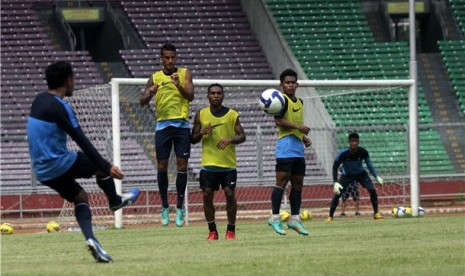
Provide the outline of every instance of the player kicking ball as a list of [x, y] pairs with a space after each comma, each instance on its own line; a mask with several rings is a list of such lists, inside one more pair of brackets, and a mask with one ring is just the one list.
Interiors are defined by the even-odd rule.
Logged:
[[239, 119], [238, 113], [234, 110], [222, 105], [224, 97], [223, 87], [216, 83], [209, 86], [207, 92], [207, 97], [211, 106], [202, 109], [196, 113], [191, 137], [193, 145], [202, 141], [202, 150], [200, 178], [200, 187], [203, 192], [203, 202], [205, 218], [208, 224], [209, 232], [207, 240], [218, 240], [218, 233], [215, 220], [215, 208], [213, 202], [214, 192], [219, 190], [220, 184], [223, 189], [226, 200], [226, 207], [228, 222], [225, 238], [228, 240], [235, 240], [235, 226], [237, 210], [237, 204], [235, 193], [237, 174], [236, 168], [237, 166], [235, 145], [242, 143], [246, 140], [245, 133]]
[[[123, 180], [124, 174], [118, 167], [114, 166], [102, 157], [83, 132], [71, 106], [64, 98], [72, 96], [74, 87], [74, 74], [70, 63], [61, 61], [49, 65], [45, 70], [45, 75], [48, 87], [48, 92], [44, 92], [37, 95], [32, 104], [27, 124], [27, 132], [30, 156], [34, 173], [40, 182], [58, 192], [62, 198], [75, 204], [75, 216], [86, 241], [86, 246], [97, 262], [107, 263], [113, 261], [109, 254], [104, 250], [94, 235], [92, 227], [92, 215], [86, 191], [75, 180], [79, 178], [89, 178], [95, 175], [98, 186], [103, 190], [109, 201], [109, 209], [115, 211], [136, 201], [140, 192], [138, 188], [133, 188], [120, 196], [116, 192], [113, 178]], [[67, 135], [73, 139], [83, 152], [75, 152], [67, 149]]]
[[[341, 150], [337, 155], [333, 165], [333, 171], [334, 187], [333, 185], [334, 196], [331, 202], [329, 216], [326, 220], [327, 224], [333, 220], [334, 214], [339, 202], [339, 198], [346, 192], [349, 185], [355, 181], [361, 184], [369, 192], [374, 214], [374, 219], [383, 219], [382, 215], [378, 211], [378, 200], [377, 193], [372, 181], [363, 166], [363, 161], [365, 162], [369, 170], [379, 184], [383, 185], [383, 180], [377, 173], [369, 158], [369, 154], [367, 150], [359, 146], [359, 135], [356, 133], [352, 133], [348, 136], [349, 146]], [[340, 178], [338, 181], [338, 170], [342, 166]]]

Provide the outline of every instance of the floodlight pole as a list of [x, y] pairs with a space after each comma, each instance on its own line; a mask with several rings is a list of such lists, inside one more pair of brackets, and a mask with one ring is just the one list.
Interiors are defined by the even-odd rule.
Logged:
[[416, 42], [415, 13], [415, 0], [409, 0], [409, 29], [410, 51], [410, 60], [409, 67], [410, 79], [414, 80], [414, 83], [410, 86], [409, 97], [409, 142], [410, 174], [411, 196], [411, 207], [413, 216], [418, 216], [419, 198], [419, 162], [418, 115], [418, 103], [417, 80]]

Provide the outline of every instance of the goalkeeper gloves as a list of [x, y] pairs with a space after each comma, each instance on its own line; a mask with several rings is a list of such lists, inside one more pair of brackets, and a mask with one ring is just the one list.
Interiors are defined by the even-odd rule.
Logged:
[[334, 194], [338, 195], [340, 194], [342, 189], [343, 189], [343, 187], [340, 183], [336, 182], [334, 182], [333, 190]]
[[384, 183], [384, 180], [379, 176], [377, 176], [376, 179], [377, 183], [381, 185], [385, 184]]

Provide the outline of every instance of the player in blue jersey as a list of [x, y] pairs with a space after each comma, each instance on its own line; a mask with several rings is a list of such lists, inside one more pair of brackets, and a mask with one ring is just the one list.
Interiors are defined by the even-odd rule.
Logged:
[[[371, 179], [363, 166], [363, 161], [365, 162], [371, 174], [375, 177], [377, 182], [381, 185], [383, 185], [383, 180], [377, 173], [369, 158], [369, 154], [367, 150], [359, 146], [359, 135], [356, 133], [351, 133], [348, 137], [349, 143], [349, 147], [344, 148], [338, 153], [333, 165], [333, 179], [334, 183], [333, 190], [335, 194], [331, 202], [329, 217], [325, 220], [330, 223], [333, 219], [334, 213], [338, 205], [340, 197], [347, 189], [350, 183], [356, 181], [362, 185], [369, 192], [374, 214], [374, 219], [383, 219], [382, 215], [378, 211], [378, 198], [376, 190]], [[342, 164], [342, 172], [339, 181], [338, 178], [338, 170]]]
[[[43, 184], [57, 191], [61, 197], [75, 205], [75, 217], [86, 240], [86, 246], [97, 262], [111, 262], [112, 258], [101, 246], [93, 234], [92, 223], [92, 215], [86, 191], [76, 182], [76, 178], [89, 178], [95, 175], [98, 186], [103, 190], [109, 201], [109, 209], [115, 211], [137, 200], [140, 189], [134, 188], [120, 196], [116, 191], [113, 178], [123, 179], [123, 173], [118, 167], [111, 164], [102, 157], [83, 132], [71, 106], [64, 98], [73, 96], [74, 76], [70, 63], [61, 61], [49, 65], [45, 70], [45, 74], [49, 92], [44, 92], [37, 95], [32, 104], [27, 124], [27, 132], [30, 156], [34, 172], [38, 180]], [[83, 152], [75, 152], [67, 149], [67, 136], [71, 137]]]
[[276, 144], [276, 184], [273, 189], [271, 197], [272, 209], [272, 215], [268, 221], [268, 225], [272, 227], [275, 232], [281, 235], [285, 235], [286, 233], [281, 222], [279, 214], [282, 200], [286, 185], [291, 181], [291, 188], [289, 196], [289, 200], [291, 209], [291, 216], [287, 224], [289, 228], [303, 235], [308, 235], [309, 233], [301, 224], [299, 215], [301, 204], [301, 196], [306, 165], [304, 155], [304, 147], [311, 146], [311, 140], [306, 136], [309, 132], [310, 128], [304, 125], [303, 101], [295, 95], [296, 90], [298, 86], [297, 77], [297, 73], [291, 69], [285, 69], [280, 76], [280, 84], [285, 100], [285, 104], [282, 110], [274, 117], [276, 125], [278, 129], [278, 140]]

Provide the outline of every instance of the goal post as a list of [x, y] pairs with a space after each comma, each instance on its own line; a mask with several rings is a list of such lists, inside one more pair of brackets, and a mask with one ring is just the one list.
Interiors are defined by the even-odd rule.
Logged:
[[[363, 97], [370, 97], [370, 94], [380, 98], [391, 93], [388, 89], [403, 88], [394, 93], [404, 93], [405, 99], [407, 99], [409, 88], [414, 85], [414, 81], [409, 79], [403, 80], [397, 79], [393, 80], [299, 80], [298, 96], [304, 100], [305, 112], [305, 123], [310, 126], [312, 138], [314, 142], [312, 154], [318, 157], [319, 165], [323, 174], [330, 175], [330, 169], [339, 145], [347, 142], [343, 140], [346, 135], [347, 131], [365, 131], [367, 136], [376, 134], [382, 126], [363, 125], [363, 124], [342, 126], [335, 123], [328, 112], [326, 103], [321, 99], [328, 98], [328, 102], [340, 100], [344, 102], [345, 98], [358, 93]], [[122, 88], [131, 90], [132, 96], [123, 97], [138, 97], [146, 83], [147, 79], [133, 78], [113, 78], [111, 82], [112, 122], [112, 152], [113, 163], [117, 166], [122, 167], [121, 154], [122, 133], [121, 124], [121, 100]], [[193, 82], [196, 89], [196, 99], [191, 105], [195, 110], [191, 110], [191, 113], [208, 104], [206, 100], [206, 87], [213, 83], [219, 83], [224, 86], [226, 90], [232, 90], [238, 93], [242, 89], [247, 88], [256, 89], [256, 93], [264, 89], [279, 86], [279, 80], [238, 80], [216, 79], [194, 79]], [[252, 97], [249, 93], [243, 101], [239, 95], [232, 100], [227, 96], [224, 104], [232, 107], [246, 105], [248, 109], [244, 116], [256, 116], [254, 108], [258, 109], [258, 102], [250, 102]], [[256, 135], [247, 139], [263, 139], [262, 143], [266, 146], [269, 138], [262, 138], [262, 132], [275, 132], [271, 116], [263, 115], [268, 122], [264, 127], [259, 123], [247, 123], [247, 127], [257, 127]], [[408, 114], [408, 123], [418, 122], [418, 112], [408, 112], [408, 103], [404, 102], [405, 107]], [[123, 212], [118, 210], [115, 214], [115, 227], [120, 229], [123, 225]], [[410, 205], [416, 210], [419, 205], [419, 196], [410, 192]], [[414, 148], [407, 146], [407, 156], [418, 155], [418, 143]], [[415, 175], [410, 174], [410, 184], [418, 186], [418, 169]], [[121, 182], [116, 180], [117, 193], [122, 193]], [[375, 145], [381, 146], [390, 141], [382, 141]], [[418, 131], [418, 127], [407, 126], [411, 129]], [[258, 176], [263, 175], [263, 172], [258, 172], [256, 178], [259, 182]], [[418, 187], [410, 187], [411, 191], [418, 190]], [[323, 180], [330, 184], [329, 177]], [[323, 141], [326, 145], [317, 145]], [[386, 196], [394, 198], [396, 194]], [[397, 123], [402, 127], [405, 123]], [[248, 155], [244, 160], [251, 159]], [[139, 131], [144, 131], [141, 125]], [[410, 132], [410, 138], [419, 136], [412, 136]], [[408, 165], [406, 170], [411, 169]]]

